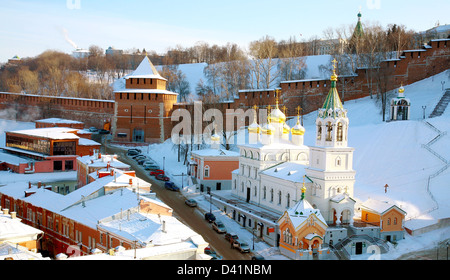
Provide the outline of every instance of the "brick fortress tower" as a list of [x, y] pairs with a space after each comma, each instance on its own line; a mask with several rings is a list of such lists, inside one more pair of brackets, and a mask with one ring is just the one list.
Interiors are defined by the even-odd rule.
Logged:
[[121, 84], [117, 85], [114, 92], [116, 105], [115, 108], [113, 128], [113, 136], [114, 140], [119, 142], [150, 143], [160, 143], [169, 138], [172, 127], [170, 116], [173, 106], [177, 101], [177, 93], [171, 92], [166, 90], [166, 86], [167, 80], [160, 75], [148, 57], [146, 56], [135, 71], [129, 75], [125, 76]]

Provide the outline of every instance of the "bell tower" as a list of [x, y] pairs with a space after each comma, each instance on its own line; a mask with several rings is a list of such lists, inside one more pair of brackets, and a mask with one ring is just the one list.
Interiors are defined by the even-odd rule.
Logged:
[[338, 78], [336, 74], [336, 65], [337, 61], [333, 59], [333, 73], [331, 77], [331, 88], [322, 107], [318, 111], [318, 115], [316, 121], [316, 147], [310, 147], [310, 164], [306, 171], [307, 176], [312, 179], [313, 183], [310, 191], [310, 202], [320, 209], [328, 224], [337, 222], [337, 223], [350, 221], [353, 216], [354, 211], [353, 206], [355, 201], [351, 198], [354, 192], [355, 172], [352, 166], [354, 149], [348, 146], [348, 132], [349, 120], [347, 116], [347, 111], [343, 106], [336, 87], [336, 83]]

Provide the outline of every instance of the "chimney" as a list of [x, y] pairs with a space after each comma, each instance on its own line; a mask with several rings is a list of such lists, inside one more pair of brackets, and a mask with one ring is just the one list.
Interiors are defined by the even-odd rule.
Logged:
[[11, 212], [10, 215], [11, 215], [11, 219], [15, 219], [16, 217], [16, 212]]
[[5, 208], [3, 210], [3, 214], [6, 215], [8, 215], [9, 211], [9, 209]]
[[98, 153], [98, 159], [101, 159], [102, 157], [101, 153]]
[[29, 187], [27, 188], [31, 189], [31, 182], [29, 182]]
[[42, 187], [41, 186], [41, 182], [39, 180], [38, 184], [38, 188]]
[[133, 183], [132, 178], [129, 179], [129, 184], [132, 185]]
[[108, 162], [106, 170], [109, 170], [110, 167], [110, 163]]
[[110, 173], [111, 176], [115, 175], [114, 174], [114, 169], [111, 168]]

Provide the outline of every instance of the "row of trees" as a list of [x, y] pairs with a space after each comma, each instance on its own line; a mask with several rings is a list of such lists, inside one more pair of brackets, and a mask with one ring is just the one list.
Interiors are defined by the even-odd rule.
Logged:
[[[299, 41], [294, 37], [277, 42], [274, 38], [267, 36], [250, 43], [247, 50], [231, 43], [221, 46], [200, 42], [191, 47], [185, 48], [178, 46], [171, 48], [162, 56], [152, 51], [134, 49], [128, 50], [123, 54], [106, 55], [104, 50], [97, 46], [91, 46], [89, 56], [85, 58], [75, 58], [69, 55], [55, 51], [47, 51], [37, 57], [24, 59], [20, 65], [2, 67], [0, 74], [0, 91], [23, 92], [33, 94], [71, 96], [91, 98], [113, 99], [111, 84], [118, 78], [122, 77], [136, 68], [146, 54], [155, 65], [162, 65], [161, 75], [168, 79], [168, 90], [180, 93], [180, 101], [190, 101], [191, 88], [185, 74], [177, 66], [186, 63], [207, 63], [204, 72], [205, 80], [200, 80], [195, 86], [195, 94], [206, 100], [230, 99], [241, 89], [259, 89], [276, 87], [281, 80], [293, 80], [305, 78], [306, 69], [305, 56], [315, 54], [326, 44], [328, 53], [338, 60], [338, 70], [341, 75], [354, 73], [357, 67], [375, 68], [384, 59], [397, 57], [401, 50], [417, 47], [413, 32], [407, 30], [405, 26], [390, 25], [385, 29], [378, 24], [365, 24], [363, 36], [354, 36], [354, 25], [325, 30], [322, 41], [315, 38]], [[374, 86], [370, 91], [370, 95], [381, 90], [376, 87], [376, 78], [368, 75], [369, 82], [374, 82]], [[321, 69], [325, 72], [331, 69], [330, 65], [323, 65]]]

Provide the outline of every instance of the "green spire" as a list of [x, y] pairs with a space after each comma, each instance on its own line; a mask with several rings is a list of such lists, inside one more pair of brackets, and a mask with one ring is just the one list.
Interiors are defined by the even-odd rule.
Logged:
[[360, 12], [358, 14], [358, 21], [356, 26], [352, 37], [355, 38], [361, 38], [364, 34], [363, 28], [361, 20], [362, 15], [360, 10]]
[[338, 93], [336, 86], [337, 76], [335, 70], [336, 72], [336, 65], [337, 61], [335, 59], [331, 62], [333, 62], [333, 74], [331, 77], [331, 87], [329, 92], [321, 109], [325, 111], [325, 116], [327, 115], [326, 113], [331, 109], [333, 112], [333, 116], [336, 117], [336, 109], [339, 109], [344, 110], [343, 106]]

